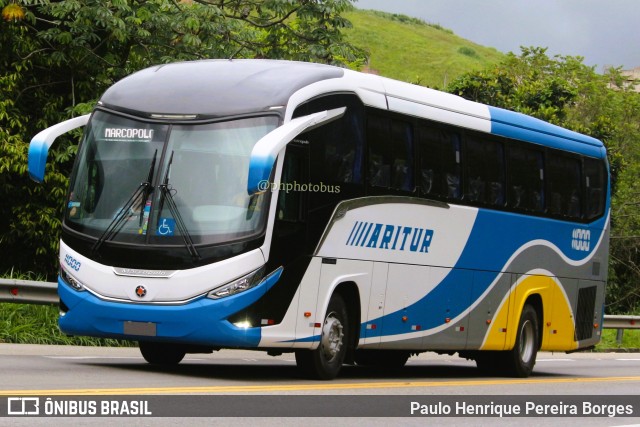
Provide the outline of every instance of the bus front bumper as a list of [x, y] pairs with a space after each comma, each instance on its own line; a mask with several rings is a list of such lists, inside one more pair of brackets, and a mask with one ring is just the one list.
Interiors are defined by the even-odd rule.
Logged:
[[61, 303], [61, 312], [59, 320], [60, 329], [68, 335], [87, 336], [132, 340], [173, 342], [186, 344], [209, 345], [215, 347], [248, 348], [257, 348], [261, 337], [261, 328], [237, 326], [228, 321], [228, 317], [257, 301], [267, 290], [260, 286], [230, 297], [214, 300], [204, 296], [181, 305], [129, 303], [103, 300], [88, 291], [76, 291], [59, 277], [58, 282], [58, 291]]

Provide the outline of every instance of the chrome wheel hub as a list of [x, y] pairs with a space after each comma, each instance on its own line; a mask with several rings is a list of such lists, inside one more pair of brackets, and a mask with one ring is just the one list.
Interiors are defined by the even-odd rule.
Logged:
[[322, 331], [321, 342], [322, 353], [327, 360], [327, 361], [331, 361], [338, 355], [343, 344], [343, 326], [339, 320], [334, 315], [334, 313], [331, 313], [326, 317]]
[[534, 352], [534, 330], [533, 326], [531, 322], [527, 320], [523, 324], [520, 332], [521, 336], [519, 348], [520, 357], [523, 363], [527, 363], [530, 361]]

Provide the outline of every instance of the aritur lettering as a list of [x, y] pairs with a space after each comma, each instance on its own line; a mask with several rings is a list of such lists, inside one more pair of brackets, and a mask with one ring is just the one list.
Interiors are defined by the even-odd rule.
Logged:
[[428, 253], [433, 239], [434, 231], [427, 228], [375, 223], [356, 221], [351, 230], [346, 242], [346, 246], [357, 246], [376, 249], [407, 251], [422, 253]]

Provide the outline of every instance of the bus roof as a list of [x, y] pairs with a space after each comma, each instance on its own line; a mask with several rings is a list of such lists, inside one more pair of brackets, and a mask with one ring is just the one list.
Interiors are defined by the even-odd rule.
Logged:
[[566, 145], [574, 145], [577, 143], [600, 148], [604, 146], [600, 140], [544, 121], [527, 115], [495, 107], [489, 107], [492, 124], [492, 133], [498, 134], [512, 138], [528, 140], [534, 142], [539, 142], [550, 136], [566, 140]]
[[344, 73], [343, 69], [321, 64], [268, 60], [204, 60], [200, 61], [180, 62], [156, 66], [141, 70], [117, 82], [106, 91], [99, 101], [104, 105], [113, 109], [135, 113], [197, 115], [204, 118], [236, 115], [266, 111], [275, 106], [286, 106], [291, 95], [302, 87], [322, 80], [341, 77]]
[[601, 157], [604, 153], [602, 141], [526, 115], [466, 100], [458, 96], [382, 77], [363, 74], [328, 65], [293, 61], [242, 59], [235, 60], [213, 59], [172, 63], [148, 68], [135, 73], [117, 82], [106, 91], [99, 102], [106, 107], [135, 114], [196, 115], [200, 118], [221, 117], [271, 111], [280, 111], [277, 107], [286, 107], [293, 94], [308, 86], [333, 79], [342, 80], [345, 84], [328, 85], [346, 91], [364, 87], [390, 99], [395, 97], [413, 103], [422, 104], [475, 118], [486, 123], [482, 128], [493, 134]]

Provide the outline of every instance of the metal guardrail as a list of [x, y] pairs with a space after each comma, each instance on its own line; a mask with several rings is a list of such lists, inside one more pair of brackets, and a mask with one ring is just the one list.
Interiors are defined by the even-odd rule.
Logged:
[[[31, 304], [57, 305], [59, 301], [57, 290], [57, 283], [8, 279], [0, 279], [0, 302]], [[603, 329], [617, 329], [617, 342], [621, 345], [623, 334], [625, 329], [640, 329], [640, 316], [624, 315], [604, 315]]]
[[617, 329], [616, 337], [616, 341], [618, 345], [622, 344], [624, 332], [625, 329], [640, 329], [640, 316], [624, 315], [605, 315], [604, 317], [603, 328], [608, 329]]
[[626, 315], [605, 315], [603, 327], [607, 329], [617, 329], [621, 330], [626, 329], [640, 329], [640, 316]]
[[0, 302], [18, 303], [27, 304], [58, 305], [59, 301], [57, 290], [58, 283], [52, 282], [46, 282], [22, 280], [10, 279], [0, 279]]

